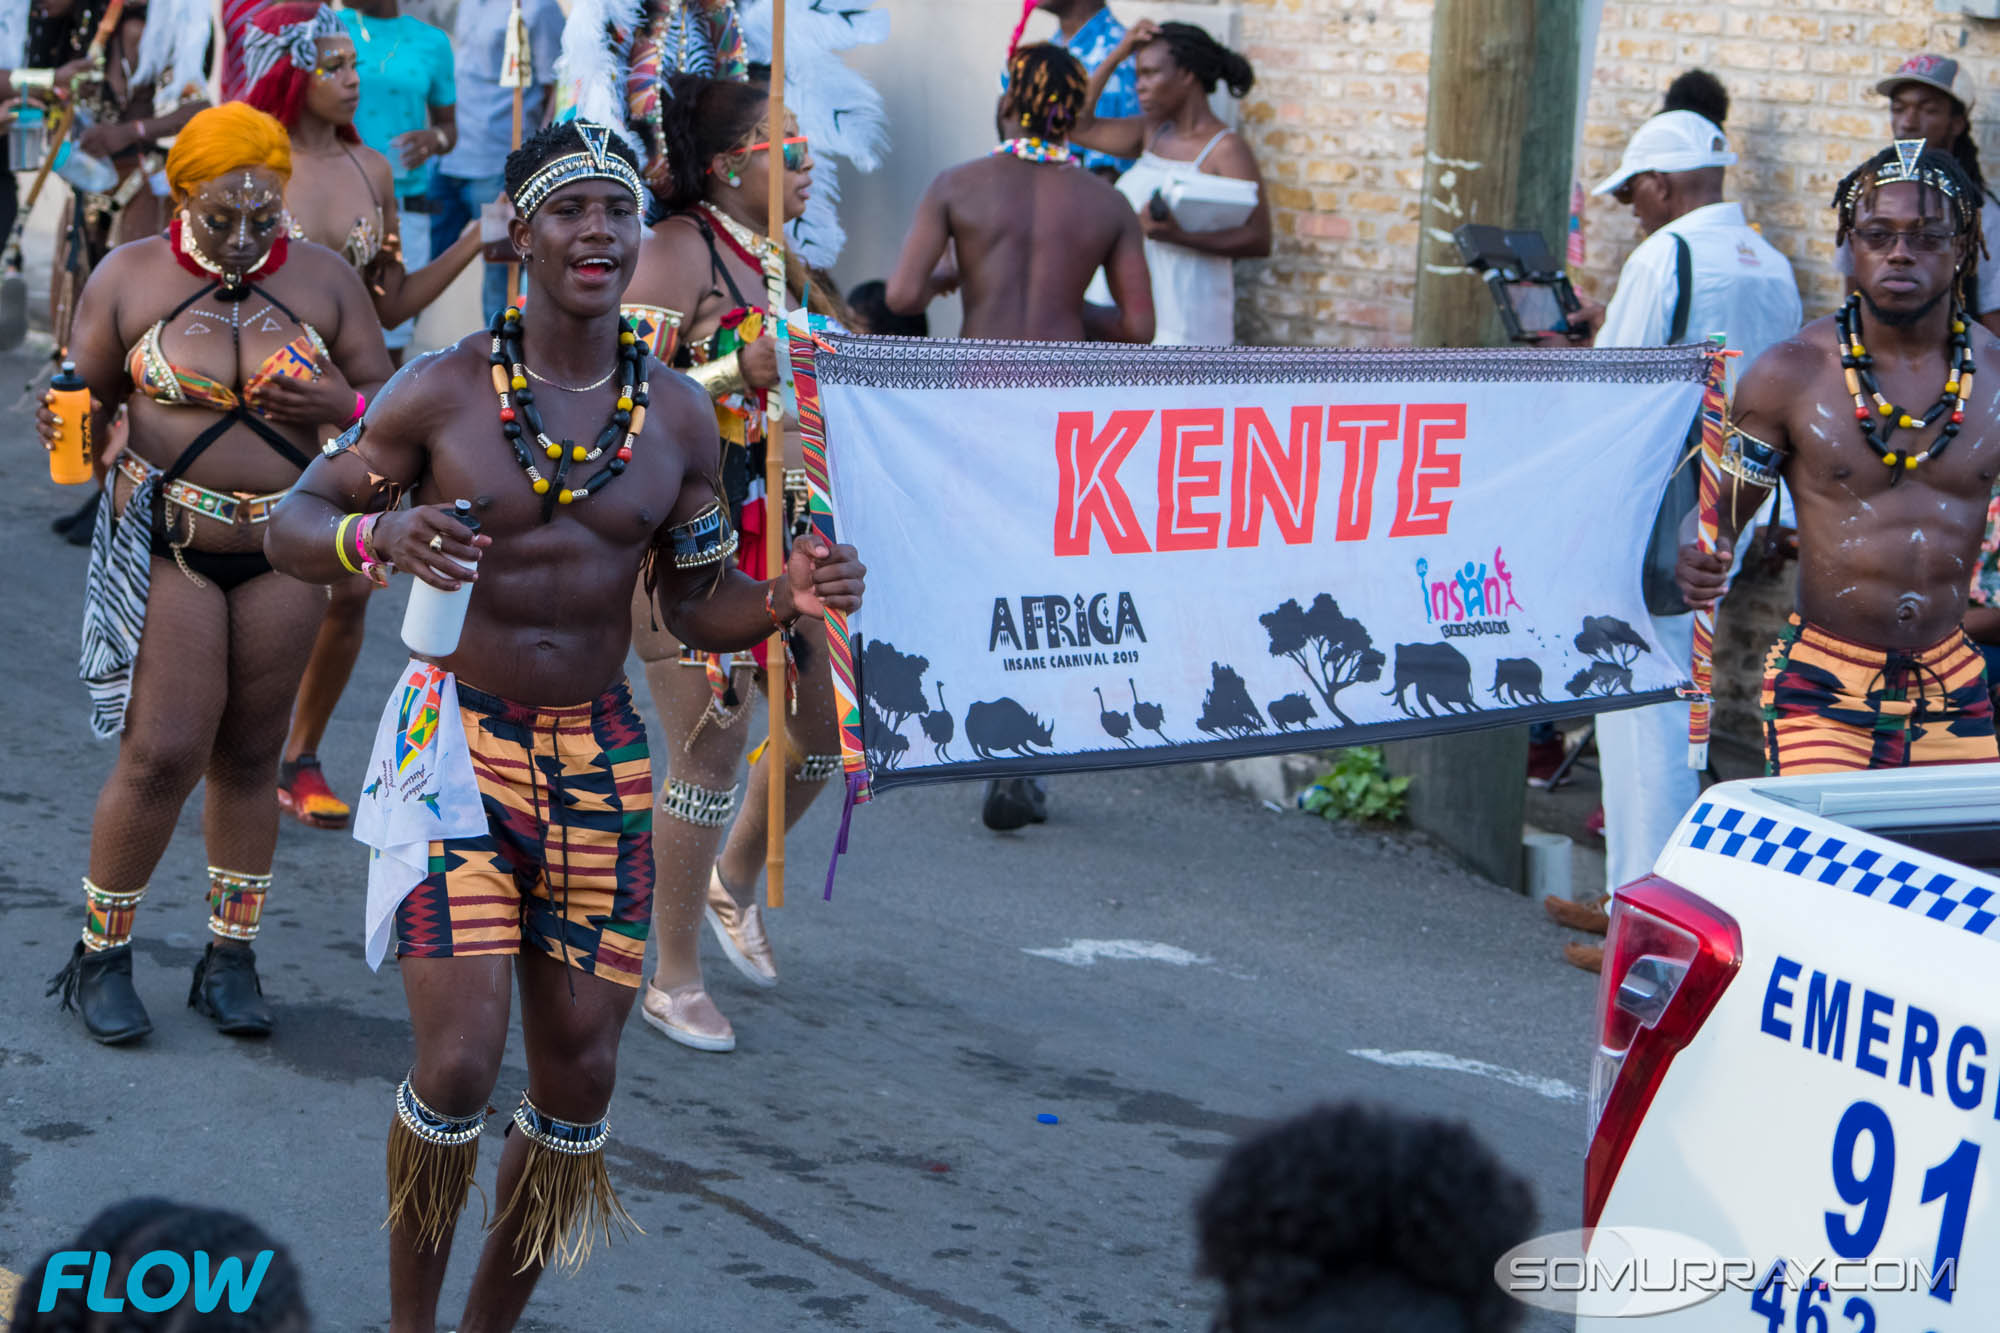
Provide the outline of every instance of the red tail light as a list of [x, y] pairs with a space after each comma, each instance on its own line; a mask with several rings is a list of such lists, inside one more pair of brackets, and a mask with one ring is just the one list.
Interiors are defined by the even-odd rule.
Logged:
[[1592, 1136], [1586, 1162], [1583, 1224], [1594, 1228], [1639, 1125], [1672, 1060], [1701, 1027], [1741, 965], [1741, 933], [1735, 921], [1713, 905], [1661, 877], [1649, 876], [1618, 891], [1606, 940], [1597, 1015], [1598, 1048], [1593, 1061], [1589, 1106]]

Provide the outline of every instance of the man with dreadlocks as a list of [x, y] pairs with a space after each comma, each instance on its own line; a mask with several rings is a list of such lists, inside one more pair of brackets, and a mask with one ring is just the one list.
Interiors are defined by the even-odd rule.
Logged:
[[1962, 290], [1978, 239], [1979, 191], [1952, 156], [1901, 139], [1842, 181], [1836, 194], [1837, 241], [1851, 246], [1854, 290], [1842, 307], [1759, 356], [1738, 380], [1725, 453], [1718, 551], [1683, 546], [1677, 574], [1688, 604], [1711, 607], [1724, 594], [1735, 535], [1771, 489], [1789, 480], [1797, 508], [1800, 564], [1797, 610], [1767, 658], [1761, 703], [1769, 772], [1804, 773], [2000, 759], [1982, 657], [1962, 629], [1969, 582], [2000, 457], [1995, 397], [2000, 342], [1967, 315]]
[[[393, 935], [415, 1032], [415, 1065], [396, 1091], [388, 1154], [392, 1327], [431, 1329], [454, 1229], [476, 1170], [485, 1109], [507, 1047], [510, 977], [520, 986], [528, 1078], [498, 1170], [497, 1210], [459, 1328], [512, 1329], [547, 1263], [575, 1264], [626, 1217], [603, 1162], [618, 1040], [640, 981], [655, 877], [647, 735], [624, 679], [633, 585], [643, 576], [661, 620], [680, 641], [710, 651], [743, 651], [803, 617], [859, 607], [863, 572], [851, 548], [802, 537], [776, 578], [753, 582], [730, 564], [737, 535], [720, 505], [718, 426], [706, 393], [653, 357], [619, 310], [639, 253], [643, 193], [636, 157], [606, 125], [574, 120], [542, 130], [506, 159], [511, 239], [528, 282], [526, 306], [504, 308], [489, 331], [406, 365], [281, 506], [266, 547], [275, 563], [306, 582], [325, 583], [358, 566], [388, 564], [443, 592], [473, 585], [455, 649], [402, 670], [371, 759], [356, 830], [372, 847], [367, 913], [369, 959], [378, 962]], [[413, 506], [387, 507], [405, 489]]]
[[[1078, 58], [1052, 43], [1019, 47], [1008, 62], [1008, 89], [1002, 104], [1002, 122], [1015, 133], [986, 156], [945, 170], [925, 192], [887, 291], [888, 306], [903, 314], [918, 314], [936, 297], [959, 287], [965, 308], [961, 334], [968, 338], [1151, 342], [1155, 317], [1138, 219], [1112, 186], [1079, 169], [1067, 138], [1085, 103], [1087, 80]], [[1088, 306], [1083, 297], [1100, 266], [1107, 273], [1114, 306]], [[949, 244], [956, 253], [956, 268], [939, 266]]]
[[1987, 327], [2000, 334], [2000, 206], [1984, 181], [1969, 124], [1972, 95], [1957, 90], [1958, 62], [1948, 57], [1925, 53], [1907, 58], [1894, 74], [1878, 83], [1876, 92], [1888, 98], [1894, 139], [1923, 139], [1928, 149], [1953, 156], [1975, 191], [1978, 216], [1977, 240], [1971, 260], [1975, 274], [1963, 296], [1968, 309]]
[[[947, 169], [928, 187], [886, 290], [887, 305], [896, 313], [918, 315], [935, 298], [958, 287], [963, 301], [962, 337], [1015, 340], [1096, 340], [1150, 343], [1156, 330], [1151, 281], [1139, 219], [1114, 186], [1078, 166], [1067, 139], [1089, 96], [1087, 79], [1078, 58], [1058, 45], [1043, 43], [1019, 47], [1009, 58], [1000, 122], [1014, 134], [985, 157]], [[983, 807], [983, 821], [994, 830], [1009, 830], [1046, 818], [1046, 790], [1039, 777], [989, 781]], [[1114, 304], [1109, 307], [1087, 303], [1086, 294], [1101, 267]], [[956, 263], [941, 264], [949, 245]]]

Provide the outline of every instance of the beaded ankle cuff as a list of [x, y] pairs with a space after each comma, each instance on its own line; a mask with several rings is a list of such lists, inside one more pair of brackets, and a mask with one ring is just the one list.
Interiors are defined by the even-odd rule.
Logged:
[[723, 792], [708, 789], [677, 779], [669, 780], [660, 802], [660, 812], [669, 817], [701, 827], [720, 827], [727, 824], [735, 809], [738, 792], [735, 786]]
[[827, 755], [810, 755], [803, 759], [793, 775], [795, 779], [801, 782], [816, 783], [828, 781], [842, 772], [843, 762], [841, 754]]

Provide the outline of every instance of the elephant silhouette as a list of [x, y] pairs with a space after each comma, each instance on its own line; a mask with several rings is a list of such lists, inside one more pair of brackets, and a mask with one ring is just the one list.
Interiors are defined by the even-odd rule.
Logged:
[[[1455, 707], [1465, 712], [1479, 711], [1471, 696], [1470, 662], [1450, 644], [1441, 642], [1433, 644], [1396, 644], [1394, 686], [1384, 695], [1394, 697], [1398, 706], [1407, 716], [1416, 717], [1419, 705], [1428, 716], [1436, 717], [1440, 706], [1448, 715]], [[1415, 707], [1405, 696], [1408, 691], [1414, 691]]]
[[1500, 701], [1517, 705], [1546, 702], [1542, 689], [1542, 671], [1540, 665], [1531, 659], [1521, 658], [1506, 658], [1498, 660], [1491, 693]]

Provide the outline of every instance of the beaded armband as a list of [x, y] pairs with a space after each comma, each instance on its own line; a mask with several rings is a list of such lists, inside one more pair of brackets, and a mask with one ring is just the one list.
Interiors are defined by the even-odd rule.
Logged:
[[688, 570], [716, 565], [732, 556], [738, 548], [738, 535], [719, 503], [712, 503], [687, 523], [668, 529], [675, 569]]
[[1783, 456], [1776, 447], [1736, 427], [1732, 427], [1726, 436], [1719, 463], [1723, 471], [1751, 485], [1766, 489], [1775, 487], [1779, 482]]

